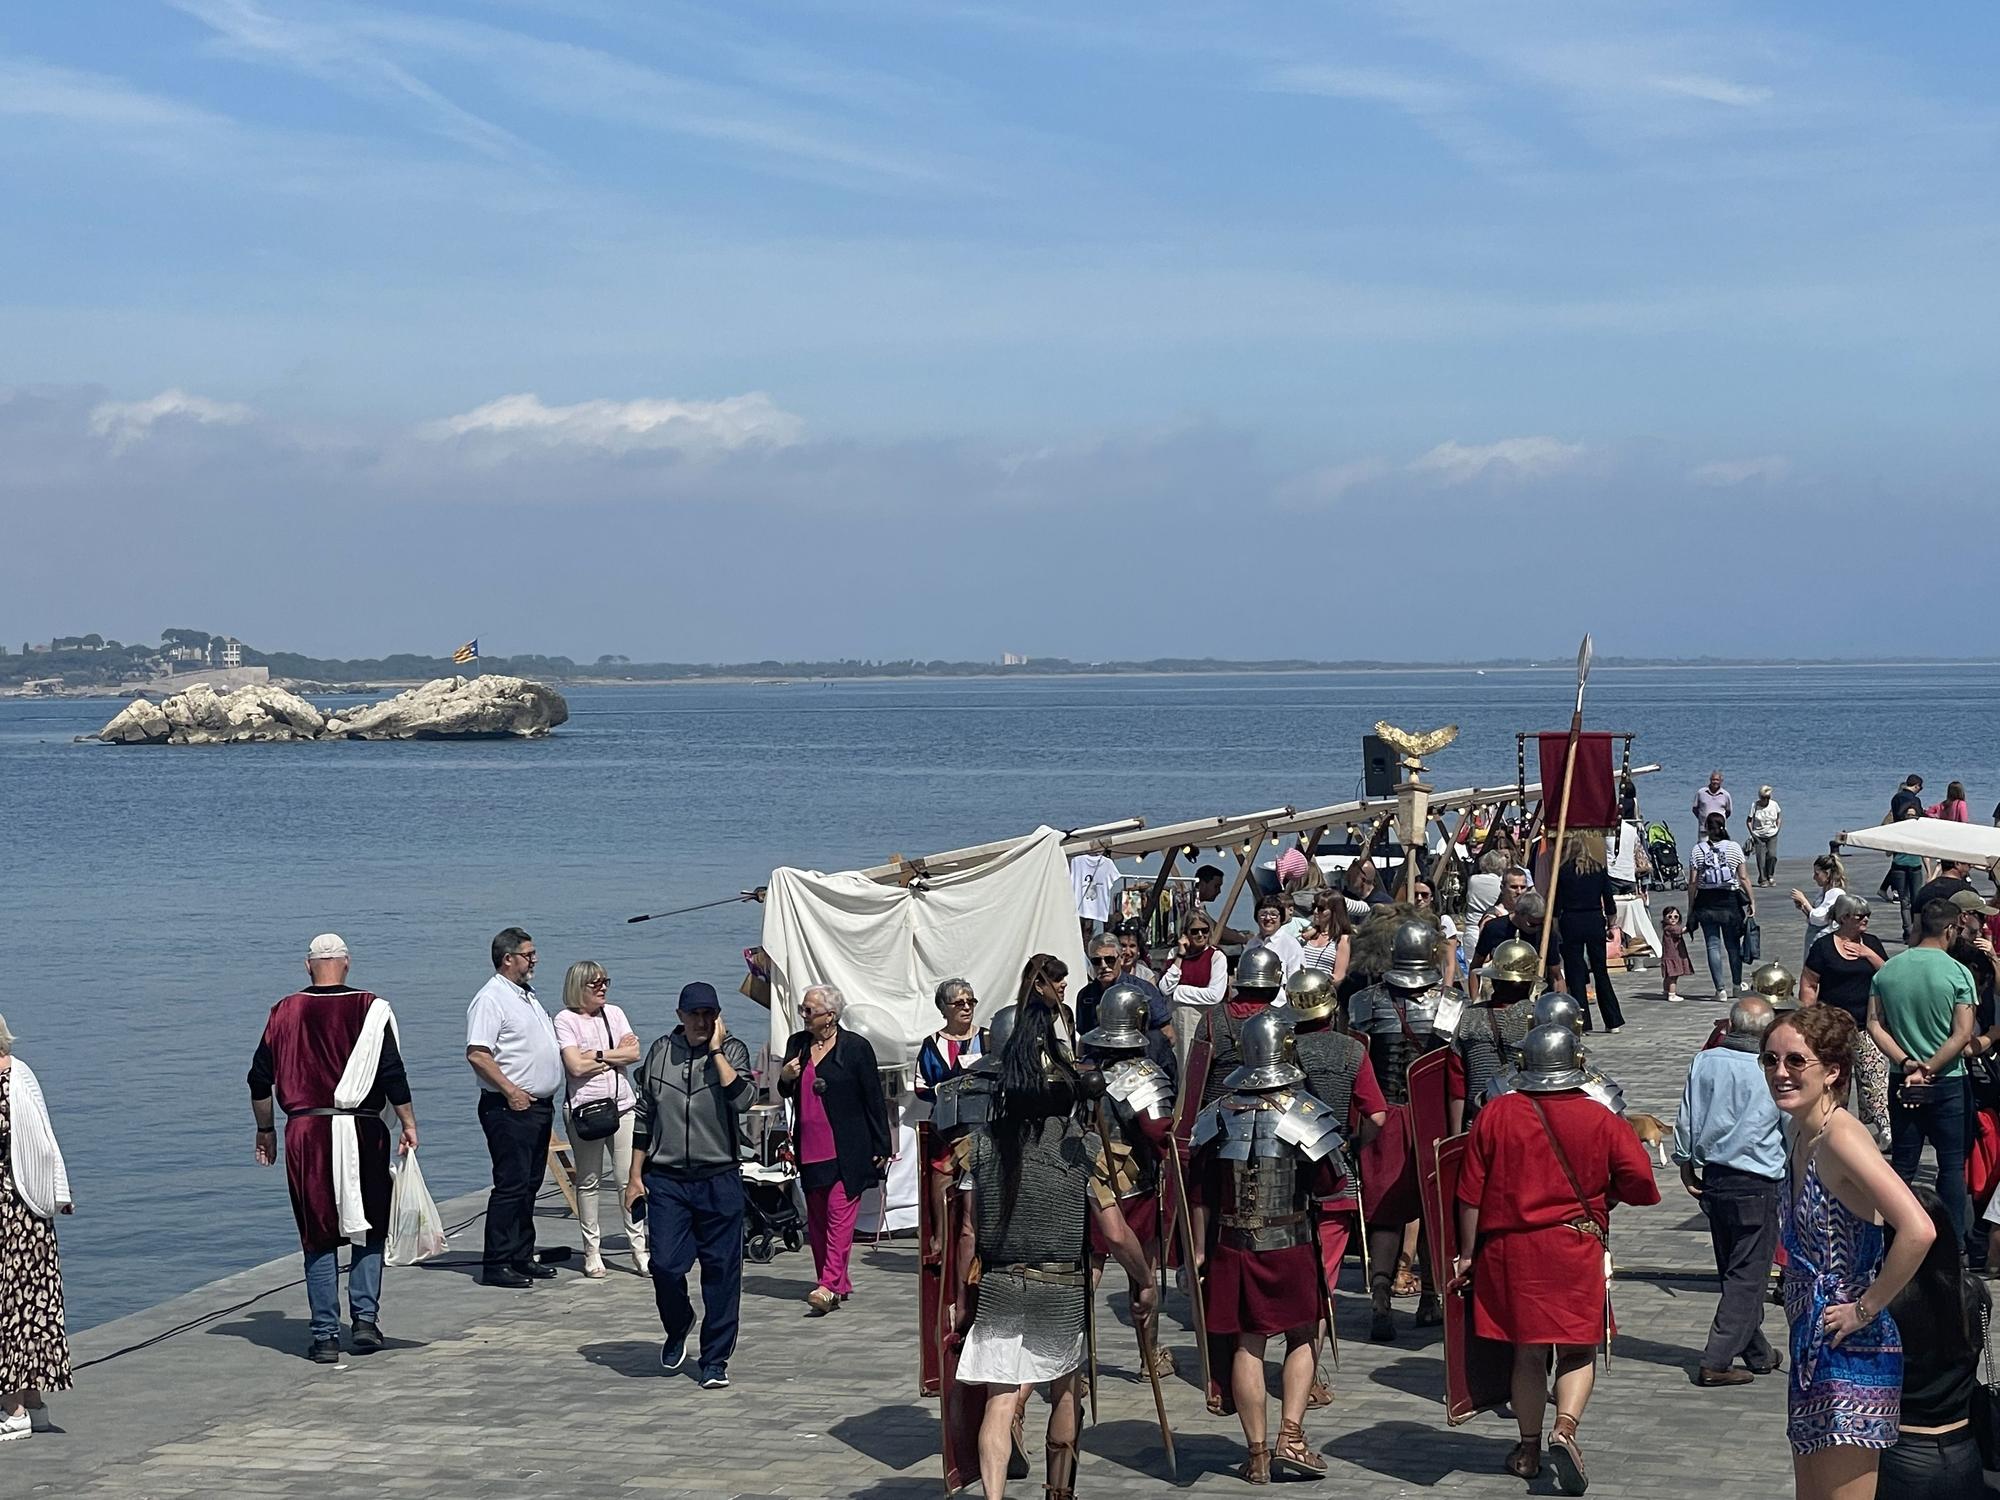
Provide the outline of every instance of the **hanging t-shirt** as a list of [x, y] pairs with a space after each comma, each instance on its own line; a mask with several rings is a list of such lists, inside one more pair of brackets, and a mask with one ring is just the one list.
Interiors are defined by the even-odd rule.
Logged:
[[1100, 922], [1108, 921], [1111, 912], [1112, 896], [1118, 872], [1114, 860], [1094, 853], [1075, 856], [1069, 863], [1077, 916]]

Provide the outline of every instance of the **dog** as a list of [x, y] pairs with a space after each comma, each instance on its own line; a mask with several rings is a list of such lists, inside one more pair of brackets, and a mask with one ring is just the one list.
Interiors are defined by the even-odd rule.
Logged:
[[1640, 1141], [1651, 1147], [1661, 1167], [1669, 1165], [1667, 1142], [1671, 1136], [1671, 1128], [1654, 1115], [1635, 1112], [1627, 1116], [1628, 1122]]

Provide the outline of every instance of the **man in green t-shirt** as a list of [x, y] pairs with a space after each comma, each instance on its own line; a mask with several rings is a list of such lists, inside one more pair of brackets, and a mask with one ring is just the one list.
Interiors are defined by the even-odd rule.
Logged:
[[1919, 942], [1885, 963], [1872, 980], [1868, 1030], [1891, 1066], [1892, 1164], [1903, 1181], [1913, 1181], [1926, 1140], [1937, 1154], [1937, 1191], [1963, 1238], [1968, 1226], [1969, 1213], [1964, 1170], [1970, 1114], [1962, 1052], [1976, 1032], [1976, 992], [1970, 971], [1946, 951], [1959, 912], [1948, 900], [1928, 902], [1915, 916]]

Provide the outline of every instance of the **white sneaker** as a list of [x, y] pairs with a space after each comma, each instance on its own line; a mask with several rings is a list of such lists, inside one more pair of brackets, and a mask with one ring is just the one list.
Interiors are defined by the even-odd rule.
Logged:
[[25, 1409], [10, 1415], [0, 1418], [0, 1442], [28, 1439], [34, 1430], [31, 1416]]

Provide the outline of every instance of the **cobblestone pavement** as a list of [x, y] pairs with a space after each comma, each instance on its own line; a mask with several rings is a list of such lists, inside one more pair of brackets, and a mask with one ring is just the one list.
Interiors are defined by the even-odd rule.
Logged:
[[[914, 1248], [905, 1240], [861, 1249], [853, 1302], [830, 1318], [807, 1319], [801, 1299], [812, 1283], [809, 1254], [786, 1254], [745, 1274], [742, 1338], [725, 1392], [658, 1370], [659, 1331], [648, 1284], [626, 1269], [594, 1284], [570, 1271], [529, 1291], [486, 1290], [462, 1263], [389, 1270], [382, 1319], [392, 1347], [334, 1370], [307, 1362], [304, 1290], [295, 1285], [158, 1343], [79, 1372], [77, 1390], [51, 1399], [59, 1431], [0, 1448], [0, 1496], [133, 1497], [310, 1496], [317, 1500], [409, 1495], [451, 1500], [512, 1496], [915, 1496], [940, 1491], [936, 1403], [916, 1396]], [[1789, 1491], [1782, 1376], [1720, 1391], [1695, 1388], [1689, 1380], [1714, 1307], [1713, 1265], [1701, 1216], [1665, 1167], [1661, 1206], [1616, 1213], [1619, 1334], [1581, 1433], [1596, 1493], [1642, 1500], [1690, 1500], [1724, 1484], [1735, 1494], [1770, 1495]], [[1434, 1329], [1387, 1347], [1366, 1343], [1367, 1308], [1351, 1263], [1338, 1306], [1342, 1328], [1335, 1406], [1309, 1415], [1307, 1431], [1329, 1460], [1319, 1492], [1370, 1497], [1553, 1493], [1547, 1475], [1530, 1487], [1500, 1472], [1514, 1424], [1492, 1414], [1451, 1430], [1440, 1419], [1441, 1378]], [[1688, 1002], [1663, 1004], [1655, 975], [1620, 976], [1629, 1024], [1620, 1036], [1595, 1038], [1594, 1055], [1625, 1084], [1632, 1107], [1672, 1120], [1687, 1062], [1718, 1014], [1698, 951]], [[1101, 1420], [1085, 1432], [1082, 1495], [1158, 1495], [1169, 1483], [1128, 1327], [1102, 1319]], [[1184, 1374], [1168, 1386], [1184, 1488], [1209, 1495], [1239, 1493], [1240, 1428], [1203, 1412], [1189, 1334], [1169, 1328]], [[240, 1274], [76, 1339], [78, 1361], [95, 1359], [298, 1278], [296, 1258]], [[1794, 958], [1802, 930], [1781, 893], [1804, 875], [1804, 861], [1788, 861], [1780, 890], [1761, 894], [1767, 952]], [[576, 1242], [558, 1201], [540, 1221], [544, 1243]], [[481, 1206], [470, 1198], [446, 1207], [455, 1220]], [[1768, 1308], [1773, 1341], [1783, 1338], [1781, 1313]], [[476, 1250], [477, 1225], [458, 1241]]]

